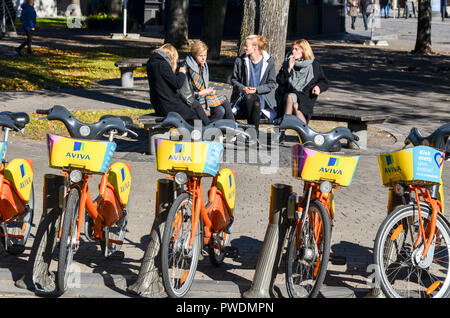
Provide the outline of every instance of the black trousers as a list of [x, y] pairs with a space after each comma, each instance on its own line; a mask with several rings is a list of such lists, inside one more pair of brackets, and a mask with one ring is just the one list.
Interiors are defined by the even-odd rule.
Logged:
[[261, 106], [258, 94], [245, 94], [244, 101], [240, 103], [239, 108], [238, 116], [246, 118], [248, 123], [255, 126], [257, 132], [259, 131], [259, 127], [261, 115]]
[[20, 51], [26, 46], [28, 47], [27, 49], [28, 53], [31, 53], [32, 51], [31, 47], [32, 41], [32, 32], [34, 31], [29, 30], [27, 31], [25, 31], [27, 39], [26, 37], [26, 39], [18, 48], [17, 50]]

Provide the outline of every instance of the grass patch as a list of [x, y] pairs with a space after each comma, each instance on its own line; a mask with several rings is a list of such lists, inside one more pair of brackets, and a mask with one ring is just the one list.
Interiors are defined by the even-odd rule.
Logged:
[[[37, 28], [41, 29], [58, 28], [58, 29], [67, 28], [67, 18], [37, 18], [36, 20], [36, 24]], [[15, 19], [15, 24], [17, 29], [21, 29], [22, 28], [22, 24], [19, 18]]]
[[[120, 78], [120, 70], [113, 64], [122, 59], [149, 57], [153, 49], [125, 48], [104, 48], [100, 49], [96, 48], [85, 48], [78, 50], [64, 50], [44, 48], [34, 48], [34, 55], [21, 57], [14, 56], [0, 60], [0, 69], [2, 69], [2, 77], [0, 77], [0, 90], [29, 90], [48, 89], [71, 88], [92, 88], [92, 82], [107, 79]], [[143, 67], [135, 70], [135, 77], [146, 77], [146, 69]]]
[[[40, 114], [32, 113], [30, 116], [30, 123], [25, 128], [24, 137], [35, 140], [45, 140], [47, 132], [48, 133], [69, 137], [68, 132], [63, 123], [58, 121], [40, 120], [37, 119], [44, 116]], [[72, 115], [82, 122], [89, 123], [94, 123], [98, 121], [100, 117], [104, 115], [127, 116], [131, 117], [134, 123], [138, 125], [138, 118], [143, 115], [153, 112], [152, 110], [130, 109], [119, 109], [117, 110], [93, 110], [71, 111]], [[13, 133], [17, 136], [23, 136], [19, 133]]]

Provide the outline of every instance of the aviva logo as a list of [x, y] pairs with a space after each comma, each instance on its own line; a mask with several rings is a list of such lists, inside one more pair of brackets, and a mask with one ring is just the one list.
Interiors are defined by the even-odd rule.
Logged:
[[320, 168], [319, 172], [328, 173], [330, 173], [336, 175], [341, 175], [343, 174], [341, 169], [338, 169], [337, 167], [339, 163], [339, 158], [330, 157], [328, 163], [327, 167], [324, 167]]
[[389, 173], [400, 172], [401, 170], [400, 166], [395, 167], [394, 164], [394, 158], [390, 155], [388, 155], [385, 157], [386, 161], [386, 165], [389, 167], [385, 167], [385, 173]]
[[90, 154], [83, 154], [79, 152], [83, 152], [85, 149], [85, 143], [81, 142], [74, 142], [73, 152], [68, 152], [66, 153], [66, 157], [74, 159], [90, 160], [91, 159], [89, 155]]
[[25, 168], [24, 164], [22, 164], [20, 165], [21, 177], [24, 178], [25, 174]]
[[169, 156], [169, 160], [180, 161], [188, 162], [192, 162], [192, 159], [190, 155], [188, 154], [184, 154], [185, 150], [185, 145], [183, 144], [175, 144], [174, 150], [174, 154], [172, 154]]
[[25, 165], [23, 164], [20, 165], [20, 169], [22, 180], [23, 181], [19, 183], [19, 188], [22, 189], [26, 187], [31, 184], [32, 181], [30, 176], [29, 175], [26, 179], [22, 179], [24, 178], [26, 173], [25, 169]]

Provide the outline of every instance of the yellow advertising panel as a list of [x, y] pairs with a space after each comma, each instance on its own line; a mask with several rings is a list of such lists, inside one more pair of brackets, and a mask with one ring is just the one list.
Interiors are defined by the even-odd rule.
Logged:
[[352, 156], [336, 155], [318, 151], [307, 148], [301, 145], [296, 145], [292, 147], [292, 176], [298, 178], [308, 181], [315, 182], [326, 180], [338, 185], [345, 186], [349, 186], [351, 183], [359, 160], [359, 156]]
[[223, 152], [223, 148], [222, 144], [215, 142], [183, 142], [161, 139], [155, 139], [157, 170], [166, 173], [175, 173], [179, 171], [183, 171], [189, 174], [208, 175], [214, 176], [217, 174]]
[[441, 183], [441, 178], [445, 154], [433, 148], [425, 146], [417, 146], [419, 147], [409, 148], [385, 154], [379, 154], [378, 158], [380, 173], [383, 185], [391, 186], [399, 182], [411, 184], [420, 184], [431, 185]]
[[50, 166], [57, 168], [68, 168], [70, 167], [89, 171], [95, 173], [106, 173], [117, 145], [113, 142], [111, 142], [80, 140], [47, 134], [48, 156]]

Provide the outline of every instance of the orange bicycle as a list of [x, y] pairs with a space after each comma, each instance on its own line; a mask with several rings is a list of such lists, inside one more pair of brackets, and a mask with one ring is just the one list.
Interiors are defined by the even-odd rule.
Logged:
[[[131, 184], [130, 164], [117, 162], [109, 166], [117, 144], [113, 142], [114, 136], [120, 132], [136, 134], [126, 127], [134, 127], [130, 118], [126, 117], [104, 116], [97, 123], [87, 124], [79, 121], [65, 108], [60, 105], [47, 110], [37, 110], [37, 114], [45, 114], [47, 120], [58, 120], [64, 123], [72, 138], [68, 138], [47, 134], [49, 161], [49, 167], [61, 169], [66, 180], [65, 185], [66, 189], [62, 225], [58, 236], [59, 242], [59, 252], [56, 285], [59, 293], [63, 294], [67, 290], [71, 272], [73, 257], [79, 247], [82, 225], [85, 224], [85, 234], [90, 239], [99, 241], [105, 258], [120, 250], [124, 240], [127, 225], [128, 201]], [[88, 185], [88, 180], [95, 174], [102, 174], [98, 197], [93, 201]], [[109, 135], [109, 141], [98, 141], [104, 135]], [[88, 212], [85, 222], [85, 211]]]
[[[229, 246], [230, 240], [231, 226], [233, 222], [233, 212], [235, 204], [235, 178], [234, 171], [230, 169], [224, 169], [218, 170], [224, 146], [216, 142], [185, 142], [157, 139], [156, 143], [157, 170], [171, 175], [176, 186], [175, 199], [168, 213], [161, 245], [162, 274], [164, 286], [169, 297], [184, 297], [190, 289], [195, 275], [200, 253], [207, 247], [210, 260], [213, 265], [218, 266], [222, 263], [225, 257], [236, 257], [237, 249]], [[209, 190], [208, 201], [205, 206], [201, 181], [204, 176], [213, 177], [212, 183]]]
[[441, 176], [445, 160], [449, 160], [450, 150], [450, 124], [444, 124], [427, 137], [423, 137], [415, 127], [405, 140], [405, 147], [409, 144], [415, 146], [393, 152], [379, 155], [379, 166], [383, 184], [389, 187], [388, 215], [381, 225], [377, 233], [374, 246], [374, 259], [376, 267], [376, 278], [385, 296], [391, 298], [447, 298], [450, 293], [450, 224], [444, 216], [444, 196]]
[[0, 125], [5, 132], [3, 140], [0, 144], [0, 156], [1, 160], [0, 171], [0, 232], [1, 242], [5, 250], [11, 254], [21, 254], [25, 249], [25, 245], [30, 234], [34, 212], [34, 193], [32, 163], [31, 159], [23, 159], [17, 158], [8, 163], [5, 160], [8, 143], [9, 131], [22, 131], [29, 122], [29, 117], [26, 113], [18, 112], [14, 113], [10, 112], [0, 112]]

